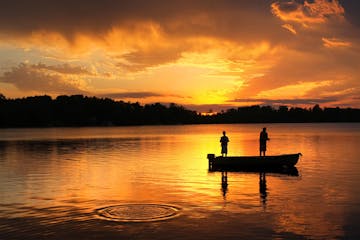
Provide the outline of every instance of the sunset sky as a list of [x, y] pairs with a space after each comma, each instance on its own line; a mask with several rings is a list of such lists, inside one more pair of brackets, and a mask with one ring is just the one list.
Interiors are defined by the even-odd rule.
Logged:
[[169, 1], [151, 0], [64, 0], [60, 1], [40, 0], [2, 0], [0, 11], [0, 93], [10, 98], [48, 94], [52, 96], [78, 94], [110, 98], [134, 102], [147, 103], [159, 102], [166, 103], [174, 102], [201, 111], [212, 108], [216, 110], [239, 106], [259, 104], [298, 106], [312, 106], [317, 103], [323, 106], [360, 107], [360, 1], [352, 0], [176, 0]]

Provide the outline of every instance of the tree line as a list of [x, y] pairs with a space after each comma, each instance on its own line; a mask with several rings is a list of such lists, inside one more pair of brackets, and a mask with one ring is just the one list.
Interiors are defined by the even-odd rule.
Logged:
[[269, 106], [254, 106], [234, 108], [211, 115], [204, 115], [173, 103], [166, 105], [158, 103], [141, 105], [138, 102], [134, 103], [121, 101], [117, 101], [107, 98], [89, 97], [81, 95], [73, 95], [69, 96], [65, 95], [59, 96], [54, 99], [49, 96], [36, 96], [23, 98], [9, 99], [0, 93], [0, 127], [41, 127], [64, 126], [102, 126], [135, 125], [186, 124], [233, 123], [294, 122], [360, 122], [360, 109], [346, 108], [321, 108], [318, 104], [311, 108], [303, 108], [282, 106], [277, 108]]
[[282, 123], [325, 122], [360, 122], [360, 109], [348, 108], [322, 108], [317, 104], [311, 108], [306, 108], [282, 106], [276, 108], [269, 106], [260, 106], [258, 105], [245, 107], [233, 108], [219, 114], [207, 118], [207, 122], [226, 123]]

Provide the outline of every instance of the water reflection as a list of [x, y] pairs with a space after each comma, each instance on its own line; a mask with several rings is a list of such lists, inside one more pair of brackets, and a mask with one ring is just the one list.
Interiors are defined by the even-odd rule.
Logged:
[[299, 172], [297, 168], [298, 167], [290, 167], [270, 168], [265, 168], [267, 169], [262, 168], [258, 169], [259, 168], [245, 168], [229, 167], [231, 168], [225, 167], [227, 168], [212, 168], [208, 169], [208, 172], [221, 172], [225, 174], [225, 173], [229, 172], [248, 173], [272, 173], [282, 175], [295, 176], [299, 176]]
[[[226, 197], [229, 190], [228, 177], [228, 172], [231, 172], [233, 174], [258, 174], [259, 176], [259, 192], [261, 203], [264, 211], [266, 208], [268, 192], [266, 176], [268, 174], [272, 174], [272, 176], [277, 177], [287, 176], [298, 177], [299, 173], [296, 167], [292, 167], [294, 168], [276, 169], [270, 169], [267, 171], [258, 171], [240, 170], [222, 170], [221, 173], [221, 187], [222, 195], [224, 200], [227, 200]], [[208, 171], [211, 172], [216, 172], [214, 171]]]
[[[265, 173], [227, 170], [222, 172], [208, 172], [206, 154], [210, 152], [219, 153], [218, 133], [225, 129], [231, 138], [229, 145], [229, 155], [252, 155], [258, 153], [258, 131], [263, 125], [230, 124], [226, 125], [163, 126], [145, 127], [58, 129], [0, 129], [0, 239], [37, 239], [41, 238], [56, 239], [160, 239], [170, 235], [173, 239], [304, 239], [358, 239], [359, 220], [360, 206], [360, 191], [358, 187], [360, 180], [358, 158], [360, 154], [360, 124], [340, 126], [336, 125], [286, 124], [267, 125], [273, 137], [269, 145], [269, 155], [296, 152], [302, 152], [304, 156], [297, 165], [298, 169], [284, 169]], [[182, 209], [180, 217], [161, 223], [134, 224], [111, 223], [94, 218], [94, 210], [107, 206], [117, 206], [125, 204], [153, 204], [178, 206]]]
[[259, 189], [261, 201], [264, 209], [266, 208], [267, 193], [266, 180], [266, 172], [260, 172], [259, 175]]
[[227, 173], [226, 171], [222, 171], [221, 174], [222, 174], [221, 177], [221, 187], [224, 200], [226, 200], [226, 195], [228, 191]]

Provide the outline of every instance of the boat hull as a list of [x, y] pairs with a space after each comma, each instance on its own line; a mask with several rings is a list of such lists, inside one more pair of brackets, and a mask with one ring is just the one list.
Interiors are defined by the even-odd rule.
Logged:
[[301, 154], [300, 152], [296, 154], [288, 154], [272, 156], [226, 156], [228, 157], [217, 156], [217, 157], [213, 154], [208, 154], [209, 166], [209, 170], [220, 169], [233, 169], [237, 168], [246, 169], [255, 169], [263, 170], [279, 168], [289, 168], [294, 167], [297, 163]]

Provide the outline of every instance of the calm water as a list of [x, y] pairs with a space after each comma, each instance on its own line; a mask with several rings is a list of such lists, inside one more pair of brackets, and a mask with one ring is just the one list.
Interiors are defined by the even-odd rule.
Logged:
[[[263, 124], [233, 125], [210, 125], [86, 128], [12, 129], [0, 129], [0, 239], [360, 239], [360, 233], [360, 124], [267, 124], [269, 135], [268, 154], [296, 153], [300, 151], [303, 155], [297, 166], [299, 176], [271, 173], [266, 173], [266, 183], [260, 184], [258, 173], [228, 172], [228, 186], [221, 186], [221, 172], [208, 172], [207, 153], [220, 153], [219, 140], [222, 130], [226, 130], [230, 139], [228, 155], [258, 155], [258, 136]], [[143, 211], [124, 208], [117, 210], [131, 218], [144, 214], [151, 217], [163, 211], [162, 206], [172, 206], [180, 212], [179, 216], [161, 221], [127, 222], [105, 220], [97, 215], [96, 209], [125, 204], [135, 204], [155, 207]]]

